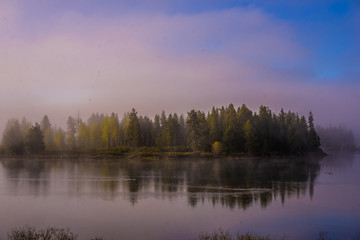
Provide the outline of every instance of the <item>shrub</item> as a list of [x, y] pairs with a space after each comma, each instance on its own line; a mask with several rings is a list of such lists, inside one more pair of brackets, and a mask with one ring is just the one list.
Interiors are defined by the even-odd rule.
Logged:
[[244, 234], [238, 234], [237, 237], [233, 237], [229, 232], [230, 231], [224, 231], [220, 229], [219, 231], [216, 231], [212, 233], [207, 233], [207, 232], [199, 234], [199, 240], [270, 240], [272, 239], [268, 236], [265, 237], [253, 234], [248, 233]]
[[50, 227], [43, 229], [38, 229], [28, 226], [24, 226], [26, 227], [19, 227], [21, 228], [14, 229], [9, 233], [8, 234], [8, 240], [75, 240], [77, 239], [77, 235], [72, 233], [67, 229], [59, 229]]

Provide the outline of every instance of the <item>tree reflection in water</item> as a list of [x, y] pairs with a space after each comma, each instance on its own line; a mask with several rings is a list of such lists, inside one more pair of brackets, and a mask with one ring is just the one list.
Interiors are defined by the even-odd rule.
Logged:
[[0, 161], [5, 174], [1, 177], [5, 179], [8, 192], [15, 195], [28, 194], [38, 196], [46, 196], [56, 192], [72, 197], [86, 196], [114, 201], [119, 197], [127, 198], [133, 205], [145, 198], [151, 197], [172, 200], [184, 196], [191, 207], [195, 207], [200, 203], [209, 202], [214, 205], [219, 205], [232, 209], [238, 208], [244, 210], [256, 203], [265, 208], [275, 200], [280, 200], [283, 205], [288, 198], [307, 196], [312, 197], [314, 193], [314, 186], [315, 180], [320, 170], [319, 160], [294, 158], [290, 159], [281, 158], [281, 159], [231, 159], [203, 160], [199, 159], [161, 160], [130, 159], [126, 160], [63, 159], [32, 160], [26, 159], [4, 159]]

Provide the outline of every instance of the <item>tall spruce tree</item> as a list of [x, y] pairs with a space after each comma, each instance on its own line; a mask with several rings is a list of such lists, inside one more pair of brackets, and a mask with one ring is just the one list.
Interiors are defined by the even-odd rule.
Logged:
[[133, 108], [129, 115], [129, 124], [127, 130], [127, 143], [129, 147], [135, 148], [140, 146], [141, 137], [140, 128], [139, 117], [138, 119], [137, 113], [134, 108]]
[[40, 126], [38, 123], [34, 123], [36, 124], [31, 128], [30, 127], [29, 133], [26, 139], [26, 146], [29, 152], [34, 154], [35, 153], [39, 153], [45, 150], [45, 146], [43, 138], [43, 134], [41, 130]]
[[187, 142], [190, 148], [194, 151], [200, 151], [201, 146], [200, 143], [200, 120], [198, 119], [198, 115], [196, 111], [195, 110], [191, 110], [188, 114], [186, 122]]
[[18, 120], [16, 119], [10, 119], [7, 123], [3, 134], [2, 143], [3, 146], [5, 151], [11, 154], [23, 154], [25, 149], [24, 139], [24, 135], [21, 131], [21, 128]]
[[308, 136], [309, 146], [310, 151], [313, 151], [319, 148], [320, 146], [320, 138], [317, 133], [314, 126], [314, 121], [312, 112], [310, 110], [309, 115], [308, 121], [309, 127], [309, 132]]

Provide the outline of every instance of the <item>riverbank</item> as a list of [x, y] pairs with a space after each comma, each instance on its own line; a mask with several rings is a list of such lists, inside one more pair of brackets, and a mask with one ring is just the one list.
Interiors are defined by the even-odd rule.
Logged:
[[[50, 227], [42, 229], [38, 229], [29, 226], [21, 227], [13, 230], [8, 234], [8, 240], [40, 240], [44, 239], [51, 240], [77, 240], [79, 236], [73, 233], [68, 229], [62, 229]], [[277, 240], [269, 236], [263, 236], [255, 234], [248, 233], [242, 234], [238, 233], [234, 236], [227, 231], [220, 230], [210, 233], [200, 233], [198, 237], [192, 239], [195, 240], [256, 240]], [[320, 232], [317, 240], [330, 240], [325, 232]], [[94, 237], [89, 240], [106, 240], [101, 237]], [[288, 239], [284, 237], [280, 239]]]
[[43, 159], [61, 159], [65, 158], [70, 159], [117, 159], [121, 158], [126, 159], [150, 159], [154, 160], [159, 159], [186, 159], [190, 158], [195, 159], [197, 158], [202, 159], [229, 159], [258, 158], [290, 157], [293, 158], [299, 157], [320, 158], [327, 156], [327, 154], [320, 149], [313, 152], [305, 153], [294, 155], [281, 155], [273, 153], [274, 154], [260, 155], [251, 155], [243, 153], [225, 154], [216, 154], [209, 152], [193, 152], [183, 151], [179, 152], [165, 151], [161, 151], [150, 149], [138, 149], [140, 150], [130, 151], [108, 150], [94, 152], [76, 151], [45, 151], [41, 153], [37, 154], [26, 154], [20, 155], [4, 154], [4, 153], [0, 155], [0, 158], [25, 158], [32, 159], [36, 158]]

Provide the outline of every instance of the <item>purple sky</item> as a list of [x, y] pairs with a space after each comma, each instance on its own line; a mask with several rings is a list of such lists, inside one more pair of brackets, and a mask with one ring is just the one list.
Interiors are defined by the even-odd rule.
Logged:
[[360, 105], [360, 11], [358, 1], [320, 1], [314, 5], [311, 1], [274, 1], [273, 5], [265, 1], [233, 1], [229, 0], [187, 1], [139, 0], [136, 5], [131, 1], [122, 0], [118, 1], [44, 1], [40, 0], [18, 1], [1, 0], [0, 5], [0, 130], [9, 118], [25, 116], [34, 122], [39, 121], [47, 113], [52, 123], [63, 126], [69, 115], [76, 116], [78, 111], [83, 119], [87, 119], [91, 112], [116, 113], [121, 114], [135, 107], [140, 114], [151, 116], [164, 110], [170, 112], [185, 113], [193, 108], [207, 111], [213, 106], [246, 104], [255, 111], [262, 103], [277, 112], [282, 108], [305, 114], [312, 110], [317, 124], [330, 125], [344, 124], [359, 133]]

